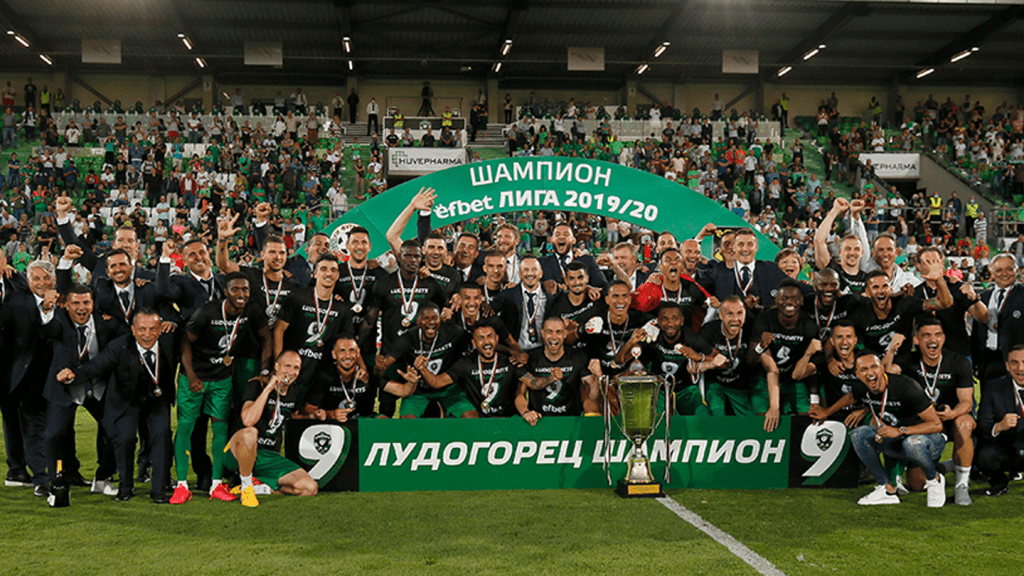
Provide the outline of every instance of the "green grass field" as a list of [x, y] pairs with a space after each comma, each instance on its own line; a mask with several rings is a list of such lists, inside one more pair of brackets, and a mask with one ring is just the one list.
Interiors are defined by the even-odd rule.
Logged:
[[[3, 574], [278, 574], [586, 574], [758, 574], [727, 549], [654, 500], [623, 500], [609, 490], [565, 490], [397, 493], [325, 493], [305, 499], [266, 495], [256, 510], [208, 499], [199, 493], [185, 506], [153, 505], [146, 495], [149, 486], [139, 485], [137, 498], [123, 504], [75, 487], [70, 509], [50, 509], [27, 488], [0, 488], [2, 564]], [[900, 506], [860, 507], [855, 503], [870, 487], [848, 490], [711, 491], [707, 490], [672, 490], [671, 497], [767, 559], [785, 574], [1021, 574], [1018, 535], [1024, 515], [1024, 486], [1013, 484], [1009, 495], [994, 500], [983, 495], [982, 486], [973, 486], [974, 506], [927, 509], [923, 493], [908, 496]], [[87, 479], [95, 467], [90, 445], [96, 427], [83, 411], [78, 419], [79, 446]]]

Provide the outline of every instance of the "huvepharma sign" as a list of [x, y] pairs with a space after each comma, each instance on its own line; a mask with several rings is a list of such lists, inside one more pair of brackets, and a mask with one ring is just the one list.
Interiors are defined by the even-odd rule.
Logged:
[[[695, 236], [706, 223], [725, 227], [746, 226], [746, 222], [722, 205], [676, 182], [635, 169], [601, 161], [560, 157], [526, 157], [495, 160], [453, 167], [411, 180], [365, 202], [331, 223], [326, 232], [332, 235], [332, 248], [344, 254], [348, 229], [358, 224], [370, 230], [373, 245], [372, 258], [388, 250], [385, 233], [398, 214], [421, 188], [434, 188], [438, 196], [433, 209], [432, 219], [434, 228], [485, 215], [536, 210], [549, 210], [583, 212], [625, 221], [659, 232], [668, 231], [683, 239]], [[771, 260], [779, 250], [768, 238], [758, 234], [760, 239], [758, 257]], [[416, 225], [414, 218], [403, 234], [404, 238], [415, 237]]]

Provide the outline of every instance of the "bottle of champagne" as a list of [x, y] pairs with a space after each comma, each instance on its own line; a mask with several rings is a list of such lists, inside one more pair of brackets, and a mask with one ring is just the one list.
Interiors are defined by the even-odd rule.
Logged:
[[47, 501], [51, 507], [67, 507], [70, 505], [69, 490], [69, 486], [63, 472], [62, 464], [62, 460], [58, 460], [55, 478], [51, 484], [50, 495]]

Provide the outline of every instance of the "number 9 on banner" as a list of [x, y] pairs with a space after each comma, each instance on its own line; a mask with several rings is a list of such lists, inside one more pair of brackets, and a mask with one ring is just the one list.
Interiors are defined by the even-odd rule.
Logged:
[[298, 444], [298, 454], [303, 464], [313, 467], [307, 471], [321, 488], [328, 484], [339, 471], [346, 459], [350, 446], [350, 437], [346, 428], [337, 424], [317, 424], [308, 427], [303, 431]]
[[802, 485], [812, 486], [820, 485], [826, 482], [840, 466], [849, 450], [849, 443], [846, 427], [842, 422], [832, 421], [826, 421], [819, 425], [811, 425], [806, 428], [803, 434], [800, 447], [803, 458], [814, 463], [801, 475], [806, 478]]

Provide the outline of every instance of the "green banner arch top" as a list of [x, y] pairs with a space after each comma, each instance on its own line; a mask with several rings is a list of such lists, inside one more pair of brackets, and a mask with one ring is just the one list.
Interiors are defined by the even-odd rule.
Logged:
[[[335, 253], [344, 254], [348, 230], [358, 225], [369, 230], [373, 247], [370, 257], [378, 256], [389, 250], [385, 234], [397, 216], [421, 188], [434, 188], [438, 196], [433, 209], [432, 226], [436, 228], [484, 215], [537, 210], [573, 211], [594, 214], [629, 222], [658, 232], [669, 231], [680, 239], [692, 238], [709, 222], [721, 227], [749, 226], [746, 222], [725, 207], [699, 193], [668, 179], [638, 170], [607, 162], [567, 157], [525, 157], [494, 160], [453, 167], [411, 180], [365, 202], [331, 223], [325, 231], [331, 236], [331, 246]], [[759, 233], [758, 259], [773, 259], [780, 249], [769, 239]], [[415, 238], [417, 221], [414, 216], [403, 234], [403, 238]]]

